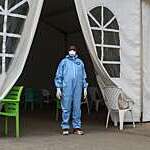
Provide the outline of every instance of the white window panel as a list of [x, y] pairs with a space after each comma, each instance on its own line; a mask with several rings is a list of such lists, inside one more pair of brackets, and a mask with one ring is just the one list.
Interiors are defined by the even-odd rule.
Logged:
[[119, 33], [119, 30], [112, 29], [104, 28], [103, 29], [100, 27], [91, 27], [92, 30], [96, 30], [99, 31], [103, 30], [104, 31], [115, 32]]
[[4, 36], [2, 37], [6, 36], [7, 37], [20, 38], [22, 36], [18, 34], [8, 33], [4, 32], [6, 33], [2, 32], [0, 32], [0, 36]]
[[120, 62], [114, 61], [103, 61], [103, 64], [120, 64]]
[[[12, 13], [8, 13], [7, 16], [10, 16], [18, 18], [26, 19], [27, 16], [18, 14]], [[5, 15], [5, 13], [4, 12], [0, 12], [0, 15]]]
[[[14, 56], [14, 52], [12, 50], [8, 50], [8, 47], [9, 49], [11, 45], [9, 44], [13, 44], [14, 39], [20, 39], [21, 37], [21, 31], [18, 35], [15, 31], [16, 31], [14, 28], [14, 34], [13, 32], [12, 34], [13, 30], [11, 32], [8, 30], [12, 20], [10, 21], [9, 22], [9, 17], [20, 18], [25, 20], [28, 17], [25, 15], [19, 14], [18, 15], [19, 11], [16, 12], [18, 13], [13, 13], [13, 11], [14, 11], [20, 7], [25, 4], [28, 4], [28, 1], [26, 0], [22, 0], [10, 8], [7, 6], [9, 6], [9, 2], [12, 2], [8, 0], [5, 0], [3, 6], [0, 6], [0, 15], [4, 17], [3, 21], [2, 30], [0, 31], [0, 35], [2, 40], [0, 47], [1, 48], [0, 52], [1, 64], [0, 62], [1, 73], [5, 73], [8, 69], [11, 61]], [[29, 5], [27, 5], [27, 10], [29, 9]], [[11, 30], [13, 25], [14, 26], [15, 26], [14, 23], [11, 27]], [[16, 25], [18, 26], [19, 24], [17, 23]], [[12, 53], [12, 54], [10, 53], [11, 51]], [[8, 44], [10, 45], [5, 45]], [[26, 15], [27, 13], [28, 13], [27, 11]], [[8, 39], [9, 37], [9, 41]], [[8, 25], [8, 28], [7, 26]], [[16, 43], [17, 45], [17, 42]]]
[[27, 17], [28, 16], [18, 14], [10, 13], [9, 12], [8, 16], [19, 18], [26, 19]]
[[[95, 46], [97, 50], [97, 54], [104, 67], [108, 67], [106, 68], [107, 72], [109, 69], [109, 73], [114, 75], [115, 75], [115, 69], [116, 70], [119, 71], [119, 73], [116, 73], [116, 77], [118, 78], [120, 73], [120, 68], [117, 67], [119, 66], [120, 67], [120, 44], [118, 23], [116, 18], [111, 11], [107, 8], [103, 6], [98, 6], [100, 7], [96, 7], [89, 12], [88, 13], [90, 26], [93, 36], [95, 42]], [[97, 26], [93, 26], [91, 20], [92, 19]], [[114, 50], [115, 50], [115, 48], [118, 52], [117, 54]], [[109, 60], [104, 60], [104, 58], [106, 58]], [[108, 48], [110, 50], [110, 54], [108, 50]], [[113, 60], [115, 57], [116, 61], [114, 60]], [[107, 15], [111, 14], [110, 15], [110, 16]], [[112, 71], [112, 73], [111, 73], [111, 69]], [[110, 57], [105, 57], [108, 56]], [[107, 53], [106, 51], [107, 49]], [[112, 60], [111, 59], [112, 56]], [[92, 14], [93, 13], [95, 14]], [[98, 16], [99, 15], [101, 16]]]
[[14, 54], [6, 54], [0, 53], [0, 57], [8, 57], [13, 58], [14, 56]]
[[95, 46], [100, 47], [115, 48], [117, 48], [117, 49], [121, 47], [118, 45], [108, 45], [102, 44], [104, 45], [100, 44], [95, 44]]

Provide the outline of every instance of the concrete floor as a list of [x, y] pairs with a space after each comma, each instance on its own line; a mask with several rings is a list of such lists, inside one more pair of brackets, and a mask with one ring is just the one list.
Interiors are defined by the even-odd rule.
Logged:
[[[21, 124], [21, 137], [17, 139], [14, 136], [14, 131], [12, 125], [8, 137], [4, 137], [1, 128], [0, 146], [0, 150], [150, 150], [150, 123], [144, 124], [137, 124], [134, 130], [131, 125], [125, 125], [125, 129], [122, 133], [116, 128], [111, 125], [108, 129], [105, 129], [104, 124], [104, 119], [99, 119], [101, 115], [98, 115], [94, 118], [90, 119], [86, 119], [86, 116], [84, 119], [83, 127], [86, 134], [82, 136], [79, 136], [71, 134], [68, 136], [62, 136], [60, 133], [59, 123], [49, 119], [52, 117], [44, 113], [43, 114], [39, 113], [31, 114], [29, 113], [25, 115], [22, 115]], [[13, 122], [11, 119], [10, 123], [12, 124]]]

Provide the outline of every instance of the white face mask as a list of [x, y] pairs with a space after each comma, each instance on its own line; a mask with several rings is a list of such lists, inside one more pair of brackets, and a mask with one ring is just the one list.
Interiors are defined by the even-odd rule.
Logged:
[[76, 55], [76, 51], [72, 50], [70, 50], [69, 53], [70, 56], [75, 56]]

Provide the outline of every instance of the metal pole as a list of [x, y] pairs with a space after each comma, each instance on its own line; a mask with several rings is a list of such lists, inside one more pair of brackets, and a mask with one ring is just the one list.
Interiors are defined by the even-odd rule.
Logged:
[[139, 40], [141, 40], [140, 55], [141, 61], [140, 59], [141, 64], [140, 62], [140, 68], [141, 72], [140, 70], [141, 74], [141, 94], [140, 92], [141, 98], [141, 116], [140, 120], [142, 124], [143, 120], [143, 77], [144, 73], [143, 64], [144, 63], [143, 60], [144, 62], [143, 55], [143, 19], [142, 14], [143, 16], [142, 5], [142, 0], [140, 0], [140, 33], [141, 37], [140, 35], [141, 39]]

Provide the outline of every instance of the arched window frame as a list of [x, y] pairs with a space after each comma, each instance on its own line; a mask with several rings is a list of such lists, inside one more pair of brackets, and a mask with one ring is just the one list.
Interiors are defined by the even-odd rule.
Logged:
[[[13, 6], [10, 8], [8, 8], [9, 0], [5, 0], [3, 6], [0, 5], [0, 16], [3, 16], [3, 31], [0, 31], [0, 36], [2, 39], [2, 48], [0, 54], [0, 58], [2, 59], [0, 63], [1, 70], [0, 74], [2, 74], [6, 72], [7, 71], [6, 68], [6, 64], [7, 66], [6, 62], [8, 58], [12, 60], [14, 57], [15, 53], [11, 54], [6, 52], [6, 42], [7, 38], [15, 39], [19, 39], [21, 38], [21, 34], [15, 33], [8, 33], [7, 30], [8, 17], [12, 17], [26, 20], [27, 16], [27, 15], [24, 15], [17, 13], [12, 12], [14, 11], [25, 4], [26, 2], [28, 5], [28, 11], [29, 9], [29, 5], [28, 0], [21, 0]], [[28, 14], [28, 12], [26, 13]]]
[[[119, 51], [119, 58], [120, 56], [120, 48], [121, 50], [120, 43], [120, 35], [119, 38], [119, 45], [114, 44], [116, 45], [105, 44], [104, 41], [104, 33], [105, 31], [109, 32], [118, 33], [119, 35], [120, 31], [119, 29], [106, 28], [116, 19], [117, 20], [115, 15], [106, 7], [105, 7], [102, 5], [95, 7], [90, 10], [87, 15], [92, 19], [97, 26], [98, 27], [94, 27], [90, 25], [90, 27], [92, 34], [94, 33], [92, 31], [101, 31], [101, 44], [99, 44], [93, 43], [96, 45], [94, 45], [97, 50], [97, 46], [99, 48], [101, 48], [101, 57], [99, 59], [104, 67], [105, 65], [109, 64], [107, 65], [119, 65], [119, 71], [120, 69], [120, 59], [118, 60], [112, 61], [108, 61], [104, 60], [104, 48], [118, 49]], [[91, 12], [93, 9], [100, 7], [101, 7], [101, 20], [100, 24], [99, 21], [95, 18]], [[113, 15], [113, 16], [108, 22], [104, 24], [104, 10], [105, 8], [109, 10]], [[113, 77], [111, 78], [120, 78], [120, 70], [119, 72], [119, 76]], [[117, 23], [117, 24], [119, 28], [118, 20]], [[98, 54], [96, 50], [97, 56]], [[105, 66], [104, 68], [106, 69]], [[89, 23], [90, 24], [90, 20]]]

